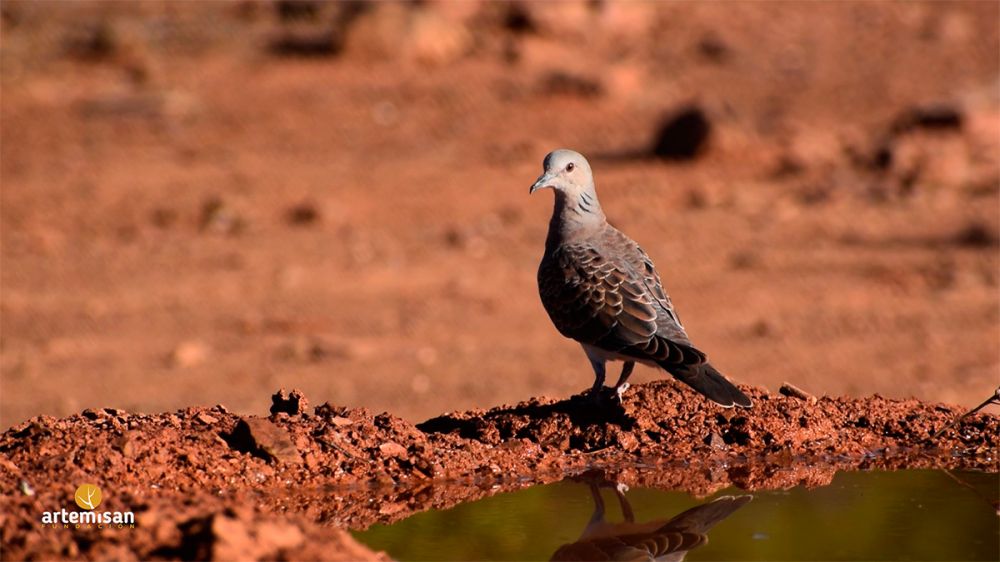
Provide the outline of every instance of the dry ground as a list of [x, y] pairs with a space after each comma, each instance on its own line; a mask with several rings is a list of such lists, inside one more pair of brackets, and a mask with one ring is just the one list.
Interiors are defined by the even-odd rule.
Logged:
[[[1000, 138], [997, 3], [661, 4], [472, 4], [382, 5], [353, 14], [345, 4], [285, 15], [262, 3], [2, 3], [0, 351], [0, 428], [39, 414], [66, 415], [93, 406], [152, 412], [221, 402], [236, 412], [264, 412], [268, 392], [280, 386], [302, 388], [313, 400], [390, 411], [414, 422], [447, 411], [512, 402], [536, 395], [566, 396], [589, 385], [592, 375], [581, 351], [553, 329], [537, 298], [534, 277], [551, 205], [550, 194], [526, 195], [547, 151], [566, 145], [591, 156], [604, 209], [655, 259], [694, 342], [735, 380], [771, 389], [788, 380], [816, 394], [904, 396], [973, 406], [994, 390], [1000, 368], [997, 253]], [[665, 161], [642, 157], [664, 116], [693, 103], [712, 124], [706, 147], [693, 160]], [[640, 367], [638, 382], [660, 376]]]

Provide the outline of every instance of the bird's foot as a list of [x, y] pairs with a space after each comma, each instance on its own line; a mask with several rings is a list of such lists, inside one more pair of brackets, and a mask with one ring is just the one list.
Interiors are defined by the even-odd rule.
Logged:
[[630, 388], [630, 383], [625, 382], [615, 387], [614, 386], [615, 395], [618, 401], [622, 403], [624, 393]]
[[605, 399], [604, 395], [605, 393], [605, 388], [602, 384], [601, 386], [593, 386], [588, 392], [588, 396], [591, 401], [596, 404], [600, 405], [604, 403]]

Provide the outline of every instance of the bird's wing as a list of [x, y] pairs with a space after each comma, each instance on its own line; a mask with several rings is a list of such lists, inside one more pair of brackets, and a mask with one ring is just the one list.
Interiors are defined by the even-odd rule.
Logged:
[[660, 531], [671, 531], [701, 534], [707, 533], [714, 526], [754, 499], [752, 495], [742, 495], [740, 496], [724, 496], [710, 502], [696, 506], [679, 514], [663, 525]]
[[708, 538], [702, 534], [683, 532], [668, 531], [661, 532], [619, 536], [580, 541], [560, 547], [550, 559], [554, 561], [568, 560], [585, 561], [644, 561], [661, 560], [673, 553], [680, 553], [682, 558], [683, 554], [706, 543]]
[[621, 256], [632, 270], [636, 276], [640, 278], [657, 311], [657, 335], [683, 345], [692, 346], [690, 341], [673, 306], [669, 296], [664, 289], [659, 275], [651, 259], [639, 245], [623, 233], [609, 226], [609, 232], [606, 238], [616, 247], [617, 254]]
[[541, 299], [553, 322], [562, 334], [583, 343], [638, 359], [670, 364], [697, 365], [706, 361], [704, 354], [692, 347], [675, 316], [652, 265], [638, 246], [616, 231], [600, 239], [564, 244], [555, 249], [543, 259], [538, 278]]

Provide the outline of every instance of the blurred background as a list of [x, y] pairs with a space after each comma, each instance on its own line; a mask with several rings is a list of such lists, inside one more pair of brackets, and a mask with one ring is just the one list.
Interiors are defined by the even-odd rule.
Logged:
[[[534, 279], [552, 205], [550, 192], [527, 196], [547, 151], [568, 146], [590, 157], [607, 216], [652, 255], [693, 340], [732, 379], [774, 390], [785, 380], [815, 394], [911, 397], [974, 406], [990, 395], [1000, 379], [1000, 223], [1000, 4], [993, 2], [665, 3], [359, 2], [3, 2], [0, 32], [0, 235], [0, 427], [40, 414], [63, 416], [93, 406], [155, 411], [221, 403], [238, 412], [264, 413], [274, 389], [298, 387], [313, 401], [391, 411], [414, 422], [442, 412], [579, 392], [592, 383], [592, 372], [579, 346], [556, 333], [540, 304]], [[649, 381], [662, 375], [640, 366], [633, 380]]]

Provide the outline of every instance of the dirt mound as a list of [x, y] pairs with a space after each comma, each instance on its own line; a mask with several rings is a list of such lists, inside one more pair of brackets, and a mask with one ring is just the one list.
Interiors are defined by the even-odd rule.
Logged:
[[[302, 393], [276, 393], [271, 417], [240, 417], [219, 406], [152, 415], [110, 409], [92, 410], [64, 419], [38, 417], [8, 430], [0, 438], [3, 548], [8, 558], [328, 558], [337, 552], [347, 558], [364, 558], [363, 549], [336, 527], [363, 528], [375, 522], [393, 521], [425, 509], [445, 507], [498, 492], [556, 480], [589, 469], [603, 469], [628, 485], [680, 489], [703, 495], [732, 484], [749, 489], [825, 484], [839, 468], [955, 467], [995, 470], [1000, 418], [989, 414], [972, 415], [931, 443], [927, 438], [962, 414], [959, 408], [910, 400], [821, 398], [814, 402], [745, 388], [756, 402], [750, 411], [721, 410], [667, 381], [637, 386], [619, 403], [610, 399], [598, 404], [583, 394], [561, 401], [538, 398], [513, 406], [441, 416], [415, 426], [395, 416], [323, 404], [307, 413]], [[104, 490], [104, 509], [136, 512], [136, 529], [42, 528], [38, 513], [68, 507], [76, 485], [92, 481]]]
[[[769, 455], [816, 456], [863, 455], [894, 448], [918, 446], [957, 413], [957, 409], [913, 400], [891, 400], [876, 396], [868, 399], [824, 398], [816, 401], [768, 394], [755, 388], [748, 391], [756, 406], [751, 410], [706, 407], [705, 401], [679, 389], [671, 381], [659, 381], [638, 387], [626, 395], [622, 403], [608, 398], [599, 406], [589, 396], [578, 395], [564, 401], [536, 399], [511, 407], [437, 417], [416, 426], [429, 433], [453, 433], [495, 446], [515, 438], [570, 451], [592, 452], [610, 450], [643, 456], [656, 455], [671, 457], [735, 455]], [[952, 444], [964, 454], [978, 455], [989, 451], [993, 437], [987, 437], [989, 423], [964, 427], [959, 443]]]

